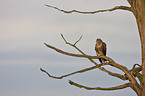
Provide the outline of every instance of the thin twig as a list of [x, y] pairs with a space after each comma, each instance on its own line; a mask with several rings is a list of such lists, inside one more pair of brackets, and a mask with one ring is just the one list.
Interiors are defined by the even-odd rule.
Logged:
[[62, 33], [61, 36], [65, 42], [67, 45], [68, 43], [64, 37]]
[[117, 6], [113, 8], [104, 10], [100, 10], [89, 12], [84, 12], [76, 10], [75, 10], [68, 11], [60, 9], [57, 7], [56, 7], [49, 5], [46, 4], [45, 6], [56, 9], [56, 10], [66, 13], [73, 13], [74, 12], [84, 14], [94, 14], [102, 12], [112, 11], [120, 9], [125, 10], [131, 11], [131, 8], [126, 6]]
[[[83, 36], [81, 34], [81, 37], [73, 44], [71, 44], [71, 46], [73, 45], [74, 46], [80, 41]], [[70, 45], [70, 44], [71, 43], [67, 42], [62, 33], [61, 36], [65, 42], [65, 43]]]
[[75, 45], [80, 41], [83, 36], [81, 34], [81, 38], [80, 36], [79, 40], [78, 40], [73, 44]]
[[80, 88], [83, 88], [89, 90], [116, 90], [126, 88], [131, 86], [131, 83], [125, 83], [125, 84], [114, 87], [106, 88], [96, 87], [92, 88], [94, 87], [89, 87], [82, 85], [81, 85], [70, 80], [69, 81], [70, 84]]

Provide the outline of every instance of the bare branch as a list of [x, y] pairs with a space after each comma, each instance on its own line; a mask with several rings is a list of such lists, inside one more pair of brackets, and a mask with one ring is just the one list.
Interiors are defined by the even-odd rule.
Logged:
[[80, 36], [79, 40], [78, 40], [73, 44], [75, 45], [81, 40], [82, 36], [81, 34], [81, 38]]
[[69, 74], [58, 77], [50, 75], [48, 72], [41, 68], [39, 69], [43, 72], [46, 73], [49, 77], [57, 79], [61, 79], [65, 77], [66, 77], [79, 73], [81, 73], [89, 71], [95, 69], [104, 65], [108, 65], [110, 63], [103, 63], [101, 64], [97, 65], [99, 66], [95, 66], [88, 68], [83, 69]]
[[[103, 58], [107, 60], [108, 60], [112, 59], [110, 58], [106, 56], [96, 56], [84, 55], [71, 53], [66, 52], [61, 50], [57, 48], [52, 46], [45, 43], [44, 43], [47, 47], [52, 49], [58, 52], [59, 53], [70, 56], [78, 57], [82, 57], [87, 58], [96, 59]], [[112, 61], [113, 61], [114, 60], [112, 60]]]
[[137, 66], [141, 67], [142, 66], [138, 64], [134, 64], [132, 69], [129, 71], [135, 70], [133, 69]]
[[140, 82], [140, 84], [142, 84], [143, 80], [143, 75], [138, 72], [137, 71], [136, 76], [139, 80]]
[[115, 61], [110, 58], [106, 56], [96, 56], [84, 55], [71, 53], [63, 51], [57, 48], [52, 46], [45, 43], [44, 43], [47, 47], [52, 49], [58, 52], [59, 53], [70, 56], [77, 57], [89, 58], [93, 59], [97, 59], [101, 58], [105, 59], [110, 62], [114, 62]]
[[57, 79], [62, 79], [62, 77], [56, 77], [51, 75], [46, 71], [44, 69], [40, 68], [40, 70], [48, 75], [49, 77]]
[[[88, 58], [91, 62], [94, 63], [96, 66], [99, 65], [89, 57], [74, 44], [72, 44], [68, 42], [66, 40], [62, 34], [61, 35], [64, 40], [66, 42], [66, 44], [70, 45], [70, 46], [74, 47], [75, 49], [78, 50], [80, 53], [82, 53], [84, 56], [86, 56], [86, 58]], [[109, 62], [115, 62], [112, 59], [108, 57], [106, 58], [106, 56], [102, 56], [102, 57], [105, 57], [104, 59], [108, 60]], [[97, 59], [99, 59], [97, 58]], [[79, 39], [80, 40], [80, 39]], [[99, 57], [99, 56], [98, 56]], [[101, 56], [100, 57], [101, 57]]]
[[67, 45], [68, 43], [64, 37], [62, 33], [61, 36], [65, 42]]
[[[106, 60], [111, 61], [111, 60], [114, 61], [112, 59], [110, 60], [111, 59], [109, 57], [103, 56], [94, 56], [86, 55], [76, 54], [65, 52], [59, 49], [45, 43], [44, 43], [47, 47], [52, 49], [58, 52], [59, 53], [70, 56], [79, 57], [89, 58], [89, 60], [97, 66], [99, 65], [93, 60], [91, 59], [105, 58]], [[112, 76], [119, 78], [123, 80], [126, 80], [125, 76], [120, 74], [114, 73], [111, 72], [102, 67], [97, 68], [100, 69], [102, 71], [107, 73]], [[109, 59], [108, 60], [108, 58], [109, 58]]]
[[[97, 56], [98, 58], [96, 59], [100, 58], [107, 59], [105, 60], [109, 61], [110, 64], [108, 65], [110, 65], [118, 69], [119, 69], [124, 72], [133, 85], [140, 90], [140, 86], [133, 75], [126, 67], [116, 63], [110, 58], [106, 56]], [[97, 66], [99, 65], [92, 59], [94, 58], [90, 58], [93, 56], [89, 56], [87, 55], [77, 47], [75, 45], [68, 42], [66, 40], [62, 34], [61, 35], [62, 37], [66, 43], [67, 44], [73, 47], [81, 53], [84, 55], [80, 55], [76, 54], [78, 55], [70, 53], [69, 54], [63, 51], [61, 51], [61, 50], [51, 46], [49, 46], [46, 44], [45, 43], [46, 46], [55, 50], [60, 53], [67, 55], [78, 57], [83, 57], [87, 58], [93, 63]], [[124, 80], [128, 79], [123, 75], [115, 73], [113, 73], [109, 71], [102, 67], [98, 67], [98, 69], [100, 69], [102, 71], [107, 73], [112, 76], [117, 77], [123, 80]]]
[[66, 11], [53, 6], [49, 5], [46, 4], [45, 6], [56, 9], [56, 10], [66, 13], [75, 13], [73, 12], [84, 14], [94, 14], [102, 12], [113, 11], [118, 10], [118, 9], [131, 11], [130, 7], [124, 6], [117, 6], [113, 8], [104, 10], [100, 10], [89, 12], [84, 12], [76, 10]]
[[107, 70], [103, 67], [100, 68], [102, 68], [101, 71], [103, 71], [107, 73], [112, 76], [119, 78], [122, 80], [128, 80], [128, 78], [124, 75], [123, 75], [116, 73], [111, 72]]
[[[45, 43], [44, 43], [47, 47], [52, 49], [58, 52], [59, 53], [70, 56], [79, 57], [86, 57], [84, 55], [78, 54], [69, 53], [61, 50], [57, 48], [52, 46]], [[97, 58], [96, 57], [96, 59], [97, 59]]]
[[133, 1], [132, 0], [127, 0], [132, 7]]
[[[62, 34], [61, 35], [62, 37], [66, 43], [67, 44], [73, 47], [77, 50], [84, 55], [87, 55], [77, 47], [76, 46], [75, 44], [77, 43], [72, 44], [66, 41], [66, 40]], [[82, 37], [79, 37], [81, 38], [77, 41], [75, 42], [79, 42], [80, 41]], [[97, 64], [96, 63], [96, 65], [97, 65]]]
[[132, 75], [131, 73], [125, 66], [115, 63], [111, 63], [112, 66], [123, 71], [128, 77], [130, 81], [134, 84], [135, 84], [139, 85], [136, 80], [134, 76], [133, 77], [133, 73]]
[[122, 85], [114, 87], [106, 88], [96, 87], [92, 88], [94, 87], [89, 87], [81, 85], [70, 80], [69, 81], [70, 84], [80, 88], [83, 88], [89, 90], [114, 90], [123, 89], [131, 86], [131, 83], [126, 83]]
[[[142, 69], [142, 68], [139, 64], [134, 64], [133, 68], [130, 70], [134, 76], [138, 78], [140, 82], [141, 84], [142, 82], [142, 74], [138, 73], [143, 70]], [[138, 67], [136, 67], [136, 65], [140, 66]]]
[[69, 44], [71, 43], [67, 42], [62, 33], [61, 36], [65, 42], [65, 43], [70, 45], [73, 46], [74, 46], [81, 40], [82, 36], [81, 34], [81, 37], [73, 44]]
[[[78, 57], [83, 57], [87, 58], [93, 63], [97, 66], [99, 65], [93, 60], [92, 56], [89, 56], [87, 55], [77, 47], [75, 45], [68, 42], [66, 40], [62, 34], [61, 35], [62, 37], [66, 44], [67, 44], [73, 47], [81, 53], [84, 55], [74, 54], [70, 53], [62, 51], [62, 50], [56, 48], [46, 44], [45, 42], [45, 44], [46, 46], [57, 51], [58, 52], [66, 55]], [[113, 73], [107, 70], [103, 67], [98, 67], [98, 69], [100, 69], [102, 71], [107, 73], [112, 76], [122, 79], [122, 80], [126, 80], [127, 78], [123, 75], [115, 73]], [[114, 66], [116, 66], [112, 64], [116, 64], [112, 59], [106, 56], [97, 56], [95, 57], [99, 57], [95, 59], [103, 58], [107, 60], [108, 62], [109, 60], [110, 65]], [[120, 68], [124, 73], [124, 71], [122, 69], [124, 68], [121, 69], [120, 67], [119, 70]], [[120, 65], [118, 63], [118, 66], [116, 68]]]
[[[127, 78], [123, 75], [111, 72], [107, 70], [103, 67], [98, 67], [98, 69], [100, 69], [102, 71], [107, 73], [112, 76], [119, 78], [123, 80], [127, 80]], [[62, 37], [66, 43], [67, 44], [73, 47], [85, 56], [93, 63], [97, 66], [99, 65], [94, 61], [94, 60], [90, 58], [82, 51], [76, 46], [74, 45], [76, 44], [72, 44], [68, 42], [67, 42], [63, 35], [61, 34]], [[109, 61], [110, 61], [109, 64], [110, 66], [112, 61], [114, 64], [115, 62], [110, 58], [105, 59]], [[105, 55], [104, 57], [106, 57]]]

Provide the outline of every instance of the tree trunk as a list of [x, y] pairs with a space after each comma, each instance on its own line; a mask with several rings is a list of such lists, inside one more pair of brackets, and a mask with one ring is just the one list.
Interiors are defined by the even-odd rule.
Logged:
[[129, 2], [131, 6], [131, 11], [132, 9], [134, 16], [135, 14], [136, 19], [139, 32], [141, 44], [142, 59], [142, 76], [143, 76], [141, 84], [141, 93], [137, 95], [141, 96], [145, 96], [145, 0], [128, 0], [128, 2]]

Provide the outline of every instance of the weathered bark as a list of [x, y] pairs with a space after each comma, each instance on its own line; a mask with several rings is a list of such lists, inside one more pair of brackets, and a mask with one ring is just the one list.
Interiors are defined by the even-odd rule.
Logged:
[[128, 0], [129, 4], [130, 2], [131, 8], [131, 9], [133, 13], [135, 16], [139, 32], [141, 44], [142, 59], [142, 76], [141, 89], [142, 89], [140, 94], [137, 95], [140, 96], [145, 96], [145, 0]]

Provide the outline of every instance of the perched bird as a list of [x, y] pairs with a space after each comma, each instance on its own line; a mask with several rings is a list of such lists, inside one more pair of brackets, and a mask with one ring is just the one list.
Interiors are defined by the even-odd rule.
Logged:
[[[107, 51], [106, 45], [99, 37], [96, 41], [95, 50], [97, 54], [97, 56], [106, 56], [106, 49]], [[107, 60], [100, 58], [99, 58], [99, 60], [102, 64], [103, 63]]]

